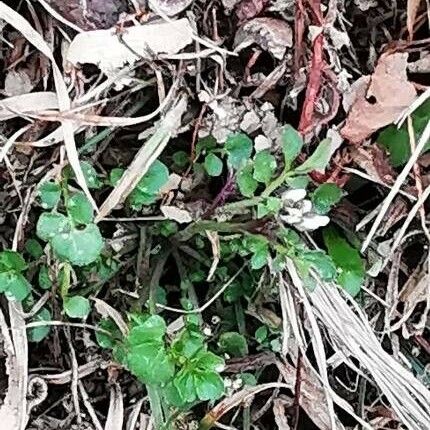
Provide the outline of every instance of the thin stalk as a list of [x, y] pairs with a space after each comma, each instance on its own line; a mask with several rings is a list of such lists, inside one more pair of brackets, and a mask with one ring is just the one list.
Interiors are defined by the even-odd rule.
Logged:
[[164, 421], [164, 417], [159, 389], [156, 385], [147, 384], [146, 387], [150, 403], [151, 411], [154, 422], [154, 430], [163, 430], [165, 427]]

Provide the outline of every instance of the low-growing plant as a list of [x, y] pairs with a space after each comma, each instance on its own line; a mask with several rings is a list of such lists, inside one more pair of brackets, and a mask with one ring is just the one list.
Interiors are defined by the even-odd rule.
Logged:
[[124, 336], [110, 319], [101, 320], [99, 327], [105, 331], [97, 334], [97, 339], [101, 347], [112, 349], [114, 358], [123, 365], [147, 387], [154, 415], [157, 420], [155, 428], [161, 428], [168, 419], [162, 411], [161, 405], [163, 401], [172, 407], [186, 409], [201, 401], [216, 400], [224, 394], [224, 384], [219, 372], [223, 369], [224, 363], [222, 358], [209, 351], [205, 338], [200, 332], [197, 318], [191, 316], [186, 319], [186, 325], [184, 329], [173, 337], [167, 336], [167, 326], [165, 321], [160, 315], [138, 314], [130, 314], [129, 319], [129, 332]]

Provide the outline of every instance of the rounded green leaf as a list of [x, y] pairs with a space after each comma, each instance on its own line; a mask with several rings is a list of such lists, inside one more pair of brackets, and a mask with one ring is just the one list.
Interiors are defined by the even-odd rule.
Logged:
[[[27, 330], [27, 337], [30, 342], [39, 342], [43, 340], [49, 334], [50, 330], [50, 325], [45, 325], [43, 326], [33, 327]], [[52, 318], [51, 313], [47, 308], [42, 308], [31, 320], [35, 322], [40, 321], [51, 321]]]
[[13, 270], [19, 272], [23, 271], [28, 267], [23, 257], [17, 252], [9, 250], [4, 251], [0, 252], [0, 271], [4, 271]]
[[43, 240], [48, 241], [52, 239], [56, 236], [70, 231], [72, 226], [69, 219], [62, 214], [54, 213], [48, 213], [46, 212], [41, 214], [37, 223], [36, 230], [37, 236]]
[[252, 140], [246, 135], [242, 133], [237, 133], [229, 136], [224, 147], [228, 155], [228, 162], [233, 168], [238, 169], [242, 167], [251, 156], [253, 145]]
[[199, 399], [203, 401], [216, 400], [220, 398], [224, 393], [225, 389], [223, 379], [216, 373], [210, 373], [196, 374], [194, 377], [194, 383], [196, 388], [196, 392]]
[[259, 151], [254, 158], [254, 171], [253, 175], [254, 179], [265, 184], [269, 183], [272, 178], [276, 168], [276, 161], [274, 156], [267, 150]]
[[237, 174], [236, 181], [240, 191], [243, 196], [248, 197], [253, 197], [256, 190], [258, 186], [258, 182], [254, 178], [252, 174], [252, 165], [247, 165], [241, 169]]
[[91, 309], [89, 300], [87, 298], [80, 296], [75, 296], [71, 297], [67, 297], [64, 299], [63, 308], [67, 316], [71, 318], [83, 318], [87, 317]]
[[69, 214], [76, 224], [89, 224], [93, 219], [93, 208], [91, 204], [87, 198], [83, 193], [76, 193], [68, 200], [67, 205], [67, 210]]
[[94, 167], [88, 162], [84, 161], [80, 162], [80, 163], [85, 180], [89, 189], [97, 189], [101, 188], [102, 184], [102, 183], [99, 178], [98, 174]]
[[145, 384], [157, 384], [157, 385], [165, 383], [173, 377], [175, 368], [174, 364], [167, 354], [164, 347], [157, 342], [147, 342], [133, 347], [130, 353], [127, 354], [126, 360], [128, 369]]
[[41, 202], [42, 207], [46, 209], [50, 209], [55, 207], [58, 203], [60, 199], [61, 195], [61, 190], [60, 185], [54, 182], [49, 181], [42, 184], [39, 189], [39, 195]]
[[227, 353], [234, 357], [242, 357], [248, 355], [248, 347], [247, 342], [244, 336], [236, 332], [225, 332], [220, 336], [219, 341], [220, 346], [223, 352]]
[[330, 183], [324, 183], [317, 188], [312, 195], [312, 201], [315, 211], [319, 214], [323, 215], [329, 212], [333, 205], [337, 204], [341, 200], [342, 196], [342, 191], [336, 184]]
[[175, 165], [180, 168], [183, 168], [187, 166], [189, 162], [189, 155], [184, 151], [177, 151], [172, 155], [172, 159]]
[[115, 187], [123, 175], [124, 173], [124, 169], [122, 168], [116, 168], [112, 169], [109, 175], [109, 182], [111, 186]]
[[28, 296], [31, 290], [31, 286], [23, 275], [14, 271], [9, 271], [0, 273], [0, 292], [4, 292], [5, 295], [9, 301], [17, 301], [21, 302], [23, 300]]
[[215, 177], [221, 175], [223, 168], [223, 164], [220, 158], [214, 154], [210, 152], [205, 158], [204, 165], [205, 169], [209, 176], [211, 176]]
[[29, 255], [35, 259], [36, 259], [40, 258], [43, 254], [43, 249], [39, 242], [35, 239], [30, 239], [26, 242], [25, 247], [25, 249]]
[[164, 320], [161, 316], [157, 315], [151, 315], [151, 316], [143, 318], [133, 321], [133, 325], [131, 329], [127, 339], [129, 344], [133, 346], [141, 344], [147, 342], [161, 342], [166, 332], [167, 328], [166, 324]]
[[82, 230], [75, 229], [55, 236], [51, 241], [52, 247], [56, 255], [61, 259], [68, 261], [73, 264], [79, 266], [83, 266], [91, 263], [97, 260], [103, 248], [103, 239], [98, 227], [94, 224], [89, 224]]

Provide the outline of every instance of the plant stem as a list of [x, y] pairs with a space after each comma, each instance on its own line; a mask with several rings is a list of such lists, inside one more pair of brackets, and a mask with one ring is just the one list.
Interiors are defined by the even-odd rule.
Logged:
[[154, 430], [164, 430], [164, 417], [159, 389], [156, 385], [147, 384], [146, 386], [149, 399], [150, 403], [151, 411], [154, 422]]
[[288, 177], [293, 176], [294, 172], [290, 170], [290, 169], [286, 167], [278, 177], [270, 183], [262, 193], [261, 196], [264, 197], [269, 197], [272, 192], [273, 192], [283, 184]]

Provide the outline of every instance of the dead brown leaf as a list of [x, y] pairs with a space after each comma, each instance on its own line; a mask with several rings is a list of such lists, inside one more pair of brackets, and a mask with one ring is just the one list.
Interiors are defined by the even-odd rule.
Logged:
[[127, 3], [116, 0], [87, 0], [83, 2], [80, 0], [46, 0], [44, 1], [67, 20], [77, 25], [84, 30], [91, 30], [111, 27], [117, 23], [121, 12], [126, 12], [125, 4]]
[[408, 0], [407, 5], [407, 22], [408, 34], [409, 40], [412, 40], [414, 35], [414, 26], [417, 14], [421, 1], [422, 0]]
[[407, 53], [395, 53], [391, 54], [383, 54], [380, 58], [372, 76], [368, 78], [368, 87], [361, 86], [357, 90], [354, 101], [349, 112], [345, 125], [341, 131], [342, 136], [352, 143], [357, 144], [368, 138], [371, 134], [385, 126], [394, 122], [399, 116], [414, 100], [416, 96], [416, 91], [414, 85], [408, 81], [406, 70], [408, 55]]
[[371, 145], [373, 146], [359, 147], [354, 147], [351, 151], [351, 156], [354, 162], [364, 171], [377, 182], [381, 181], [386, 184], [392, 184], [394, 181], [395, 173], [387, 158], [387, 157], [383, 150], [378, 145]]
[[236, 15], [241, 22], [248, 20], [260, 14], [268, 2], [268, 0], [242, 0], [238, 5], [236, 11]]

